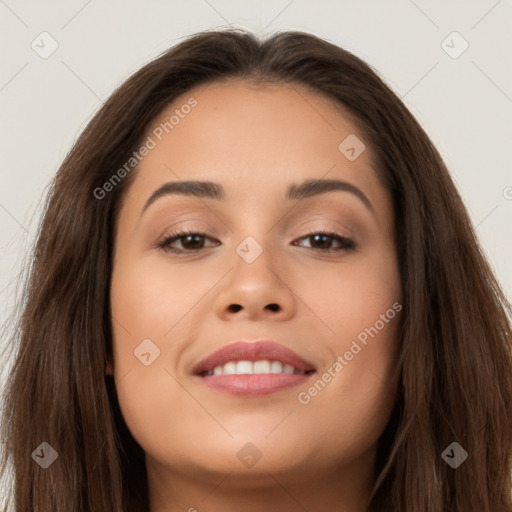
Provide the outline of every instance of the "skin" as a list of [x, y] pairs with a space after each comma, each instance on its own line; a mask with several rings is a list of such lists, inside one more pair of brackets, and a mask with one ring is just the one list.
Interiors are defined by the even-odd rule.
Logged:
[[[147, 134], [193, 97], [199, 103], [159, 142], [140, 163], [117, 219], [111, 298], [114, 339], [114, 360], [105, 371], [114, 373], [121, 410], [131, 432], [146, 453], [151, 512], [197, 511], [320, 511], [363, 512], [372, 486], [377, 441], [387, 423], [396, 397], [395, 372], [400, 314], [386, 324], [306, 405], [297, 398], [343, 355], [360, 333], [371, 326], [402, 297], [397, 259], [391, 198], [373, 168], [370, 146], [352, 163], [337, 148], [348, 135], [364, 136], [328, 99], [297, 86], [275, 85], [257, 86], [240, 80], [203, 86], [187, 92], [162, 112]], [[314, 364], [318, 374], [305, 384], [260, 397], [241, 398], [207, 388], [201, 379], [191, 375], [191, 368], [206, 356], [234, 340], [274, 339]], [[159, 198], [140, 216], [146, 200], [165, 182], [192, 179], [219, 182], [226, 190], [226, 200], [170, 195]], [[373, 212], [355, 195], [345, 191], [334, 191], [299, 200], [284, 200], [285, 188], [308, 179], [341, 179], [359, 188], [372, 204]], [[157, 243], [176, 228], [208, 233], [194, 245], [182, 238], [172, 244], [177, 249], [200, 247], [195, 253], [175, 254], [158, 249]], [[322, 243], [307, 234], [330, 229], [355, 241], [356, 249], [325, 252], [340, 247], [336, 239]], [[235, 250], [248, 235], [256, 239], [264, 252], [250, 265]], [[134, 350], [147, 337], [160, 349], [160, 355], [147, 367], [134, 356]], [[255, 465], [248, 468], [236, 454], [250, 441], [262, 455]]]

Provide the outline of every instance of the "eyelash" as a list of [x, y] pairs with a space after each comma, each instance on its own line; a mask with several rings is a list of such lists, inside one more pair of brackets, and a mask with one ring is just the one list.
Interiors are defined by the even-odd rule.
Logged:
[[[192, 235], [200, 235], [198, 236], [209, 238], [206, 233], [185, 229], [184, 230], [172, 232], [157, 244], [158, 248], [164, 252], [182, 254], [187, 253], [191, 254], [205, 248], [193, 249], [190, 250], [171, 248], [170, 244], [179, 239]], [[344, 251], [348, 252], [352, 251], [356, 248], [356, 244], [349, 238], [339, 235], [338, 233], [325, 230], [314, 230], [307, 233], [298, 240], [310, 238], [315, 235], [331, 236], [340, 243], [341, 247], [337, 249], [325, 249], [327, 250], [311, 248], [311, 249], [326, 253], [334, 253]]]

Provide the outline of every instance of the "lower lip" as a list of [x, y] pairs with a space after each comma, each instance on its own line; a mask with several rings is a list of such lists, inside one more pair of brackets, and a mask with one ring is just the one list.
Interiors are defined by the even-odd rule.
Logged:
[[315, 372], [308, 374], [286, 374], [282, 373], [270, 374], [252, 374], [205, 376], [201, 378], [206, 385], [215, 390], [241, 396], [260, 396], [276, 392], [302, 384], [310, 378]]

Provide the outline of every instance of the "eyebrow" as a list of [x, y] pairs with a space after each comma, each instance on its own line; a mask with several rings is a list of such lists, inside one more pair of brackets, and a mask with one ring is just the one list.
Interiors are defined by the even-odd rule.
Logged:
[[[335, 191], [341, 191], [350, 193], [355, 196], [375, 215], [374, 208], [365, 194], [357, 187], [347, 182], [336, 179], [320, 180], [322, 179], [310, 179], [298, 184], [294, 184], [290, 185], [286, 192], [285, 198], [289, 200], [301, 199], [310, 197]], [[177, 182], [167, 182], [153, 192], [146, 202], [141, 212], [141, 216], [150, 205], [160, 198], [170, 195], [181, 195], [208, 198], [218, 200], [226, 200], [226, 193], [224, 188], [221, 184], [208, 181], [179, 181]]]

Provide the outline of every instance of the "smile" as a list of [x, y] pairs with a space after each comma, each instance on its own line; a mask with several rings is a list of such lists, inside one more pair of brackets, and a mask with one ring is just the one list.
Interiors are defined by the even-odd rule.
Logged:
[[194, 367], [193, 374], [211, 389], [236, 395], [245, 396], [258, 396], [271, 393], [302, 384], [316, 372], [315, 367], [293, 351], [281, 345], [271, 341], [243, 342], [239, 341], [228, 345], [213, 353]]

